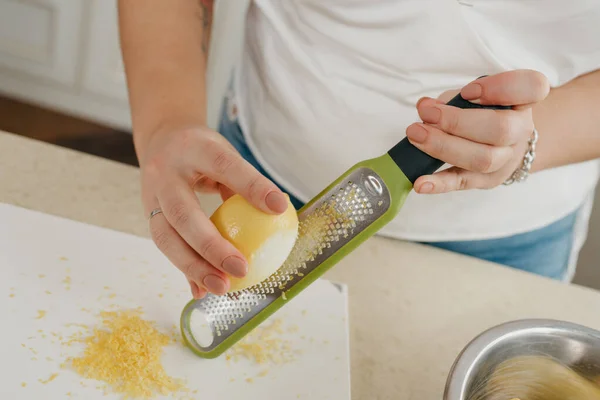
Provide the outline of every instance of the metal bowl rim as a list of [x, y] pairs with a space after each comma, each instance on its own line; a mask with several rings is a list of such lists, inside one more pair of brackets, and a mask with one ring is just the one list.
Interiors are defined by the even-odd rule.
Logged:
[[461, 398], [456, 396], [457, 392], [462, 395], [465, 389], [464, 386], [471, 375], [478, 360], [497, 344], [511, 336], [522, 334], [523, 332], [544, 329], [550, 329], [554, 331], [564, 331], [577, 332], [597, 338], [600, 342], [600, 331], [575, 323], [562, 320], [548, 319], [520, 319], [499, 324], [487, 329], [476, 336], [463, 348], [456, 358], [449, 372], [445, 387], [444, 395], [444, 399], [448, 399]]

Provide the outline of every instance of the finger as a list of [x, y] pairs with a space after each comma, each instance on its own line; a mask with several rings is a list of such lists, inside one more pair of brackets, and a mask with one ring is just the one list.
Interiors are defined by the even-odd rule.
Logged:
[[192, 293], [193, 298], [196, 299], [200, 299], [204, 298], [207, 294], [207, 290], [203, 287], [199, 287], [196, 283], [188, 279]]
[[445, 104], [442, 100], [429, 97], [422, 97], [417, 101], [416, 105], [417, 109], [420, 107], [424, 106], [425, 107], [429, 107], [433, 106], [437, 104]]
[[464, 139], [460, 137], [448, 134], [432, 126], [426, 124], [416, 123], [411, 125], [407, 129], [406, 134], [410, 142], [418, 148], [433, 157], [446, 163], [476, 172], [490, 173], [499, 169], [514, 156], [512, 147], [500, 147], [483, 144]]
[[423, 102], [418, 108], [419, 117], [425, 122], [445, 132], [476, 142], [498, 146], [509, 146], [519, 142], [524, 133], [528, 135], [533, 129], [533, 124], [530, 115], [530, 111], [497, 110], [483, 109], [462, 109], [441, 104], [431, 104]]
[[194, 184], [194, 190], [201, 193], [219, 193], [223, 201], [227, 200], [229, 198], [235, 194], [233, 191], [220, 183], [213, 180], [207, 177], [203, 176]]
[[205, 176], [200, 176], [195, 182], [192, 186], [193, 186], [194, 190], [201, 193], [218, 193], [219, 189], [219, 183]]
[[194, 186], [194, 190], [201, 193], [219, 193], [223, 201], [224, 201], [231, 197], [236, 193], [222, 184], [204, 176], [204, 179], [199, 180]]
[[483, 189], [490, 188], [493, 182], [490, 175], [471, 171], [456, 167], [449, 168], [431, 175], [421, 176], [415, 181], [414, 188], [417, 193], [424, 194], [437, 194], [470, 189]]
[[232, 190], [227, 187], [223, 185], [219, 185], [219, 190], [222, 200], [225, 201], [231, 197], [235, 194]]
[[[166, 256], [169, 261], [184, 273], [188, 280], [196, 284], [199, 289], [204, 289], [218, 295], [226, 293], [229, 288], [229, 279], [225, 274], [212, 266], [200, 257], [177, 233], [162, 214], [158, 214], [150, 220], [150, 231], [152, 239], [161, 252]], [[195, 294], [201, 294], [201, 290]]]
[[247, 272], [247, 261], [238, 249], [223, 237], [211, 221], [204, 213], [194, 192], [188, 188], [183, 182], [173, 182], [160, 188], [157, 195], [163, 213], [169, 223], [191, 248], [210, 264], [224, 272], [237, 277], [243, 277]]
[[204, 173], [212, 179], [225, 185], [248, 200], [252, 204], [259, 209], [271, 213], [283, 213], [288, 207], [288, 203], [287, 199], [281, 190], [248, 162], [239, 155], [235, 150], [222, 146], [219, 141], [209, 138], [205, 144], [205, 148], [207, 156], [201, 162], [201, 168]]
[[208, 292], [207, 290], [203, 288], [199, 288], [198, 293], [198, 297], [196, 298], [200, 299], [204, 298], [207, 294]]
[[188, 283], [189, 283], [192, 295], [194, 299], [200, 299], [200, 289], [198, 285], [195, 282], [188, 279]]
[[480, 78], [470, 83], [463, 88], [460, 93], [467, 100], [472, 101], [477, 100], [480, 104], [489, 105], [520, 106], [519, 108], [528, 107], [542, 100], [549, 94], [550, 88], [547, 78], [541, 73], [536, 71], [525, 69], [521, 69], [501, 73]]

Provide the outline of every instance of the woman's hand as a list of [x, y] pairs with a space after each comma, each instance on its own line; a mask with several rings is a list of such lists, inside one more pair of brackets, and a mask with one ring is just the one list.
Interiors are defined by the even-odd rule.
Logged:
[[158, 247], [174, 265], [182, 271], [188, 280], [195, 298], [203, 297], [206, 293], [225, 294], [230, 286], [227, 274], [242, 278], [247, 273], [247, 260], [230, 242], [223, 238], [202, 210], [195, 191], [219, 192], [224, 200], [237, 192], [259, 209], [271, 213], [280, 213], [286, 211], [288, 204], [286, 198], [276, 185], [266, 178], [240, 156], [236, 150], [218, 133], [206, 128], [188, 128], [160, 132], [148, 137], [140, 158], [142, 197], [146, 215], [157, 208], [162, 211], [151, 218], [149, 222], [152, 239]]
[[417, 104], [418, 113], [423, 122], [410, 125], [406, 132], [409, 141], [424, 152], [452, 166], [448, 169], [429, 175], [420, 177], [414, 184], [415, 192], [426, 194], [441, 193], [458, 190], [473, 189], [489, 189], [502, 184], [515, 170], [521, 164], [534, 128], [532, 113], [532, 106], [545, 99], [549, 92], [549, 84], [545, 76], [538, 72], [529, 70], [515, 70], [477, 79], [460, 90], [462, 97], [467, 100], [486, 105], [498, 105], [513, 106], [511, 110], [465, 109], [445, 105], [458, 91], [444, 93], [438, 99], [422, 98]]

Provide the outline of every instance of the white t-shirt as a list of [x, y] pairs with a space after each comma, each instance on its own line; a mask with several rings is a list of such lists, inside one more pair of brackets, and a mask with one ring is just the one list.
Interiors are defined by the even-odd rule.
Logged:
[[[403, 138], [407, 125], [419, 120], [415, 105], [421, 96], [436, 97], [445, 90], [458, 89], [477, 77], [512, 69], [529, 68], [545, 73], [552, 86], [562, 85], [577, 76], [600, 68], [600, 0], [473, 0], [467, 1], [445, 0], [253, 0], [249, 8], [242, 61], [237, 71], [234, 88], [241, 127], [252, 151], [268, 173], [300, 200], [308, 201], [356, 162], [381, 155]], [[397, 238], [422, 241], [467, 240], [500, 237], [532, 230], [553, 222], [573, 211], [589, 199], [599, 177], [599, 162], [592, 161], [535, 173], [525, 182], [488, 190], [472, 190], [435, 195], [410, 194], [398, 216], [379, 233]]]

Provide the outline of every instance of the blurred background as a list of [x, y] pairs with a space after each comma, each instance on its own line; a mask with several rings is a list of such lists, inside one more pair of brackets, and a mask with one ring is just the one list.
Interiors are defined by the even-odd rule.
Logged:
[[[138, 166], [131, 139], [127, 92], [119, 46], [116, 7], [115, 0], [0, 0], [0, 130], [10, 132], [84, 152], [123, 163]], [[216, 0], [215, 13], [208, 71], [208, 108], [209, 126], [215, 128], [222, 96], [226, 86], [231, 66], [235, 63], [242, 37], [242, 27], [248, 0]], [[575, 283], [600, 290], [600, 199], [594, 208], [587, 242], [580, 256]]]

